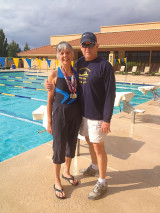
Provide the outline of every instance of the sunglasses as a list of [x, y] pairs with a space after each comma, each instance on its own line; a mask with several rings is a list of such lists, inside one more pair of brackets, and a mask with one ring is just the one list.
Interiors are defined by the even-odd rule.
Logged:
[[90, 43], [88, 44], [82, 43], [82, 47], [85, 48], [93, 48], [95, 45], [95, 43]]

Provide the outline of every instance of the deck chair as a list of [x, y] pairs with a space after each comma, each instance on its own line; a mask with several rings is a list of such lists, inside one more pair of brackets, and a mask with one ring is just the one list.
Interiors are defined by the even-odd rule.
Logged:
[[145, 66], [144, 73], [145, 74], [149, 74], [150, 72], [150, 67], [149, 66]]
[[156, 76], [160, 76], [160, 66], [159, 69], [157, 73], [155, 73]]
[[120, 70], [118, 71], [115, 72], [117, 73], [124, 72], [125, 70], [125, 66], [121, 66]]
[[137, 66], [133, 66], [132, 69], [132, 73], [135, 73], [137, 70]]
[[132, 74], [130, 73], [135, 73], [137, 70], [137, 66], [133, 66], [131, 72], [127, 72], [129, 73]]
[[120, 71], [120, 72], [124, 72], [125, 70], [125, 66], [121, 66]]

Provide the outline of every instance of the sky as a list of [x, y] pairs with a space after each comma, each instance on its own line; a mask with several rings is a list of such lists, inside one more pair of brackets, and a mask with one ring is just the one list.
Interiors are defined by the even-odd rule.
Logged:
[[26, 43], [26, 41], [31, 49], [41, 47], [50, 44], [50, 36], [82, 33], [87, 31], [96, 32], [100, 32], [100, 26], [110, 26], [115, 25], [139, 23], [160, 21], [160, 0], [88, 0], [44, 0], [0, 0], [0, 29], [2, 29], [9, 44], [13, 40], [20, 45], [22, 51]]

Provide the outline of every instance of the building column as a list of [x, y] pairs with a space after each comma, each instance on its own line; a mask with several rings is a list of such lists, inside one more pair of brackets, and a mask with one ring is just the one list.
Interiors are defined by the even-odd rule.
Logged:
[[152, 54], [152, 50], [150, 50], [150, 54], [149, 63], [150, 68], [151, 66], [151, 62]]
[[112, 65], [113, 67], [115, 64], [115, 56], [114, 51], [110, 51], [109, 57], [109, 61]]

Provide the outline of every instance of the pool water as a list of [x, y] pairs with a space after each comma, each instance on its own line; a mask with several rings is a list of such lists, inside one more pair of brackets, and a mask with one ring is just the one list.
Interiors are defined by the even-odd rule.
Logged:
[[[45, 129], [42, 125], [42, 121], [33, 121], [32, 114], [33, 111], [42, 105], [47, 105], [47, 93], [44, 89], [43, 85], [44, 81], [47, 77], [30, 76], [23, 72], [14, 73], [0, 73], [0, 133], [1, 137], [0, 144], [0, 162], [10, 158], [31, 149], [49, 141], [52, 140], [52, 136], [47, 132], [41, 133], [37, 133]], [[14, 94], [16, 96], [10, 96]], [[21, 87], [14, 87], [19, 86]], [[43, 90], [36, 90], [41, 89]]]
[[[48, 77], [36, 76], [32, 76], [27, 74], [27, 72], [19, 72], [7, 73], [2, 72], [4, 73], [0, 73], [0, 133], [1, 137], [0, 144], [0, 162], [10, 158], [52, 140], [52, 136], [48, 132], [38, 133], [40, 131], [44, 130], [44, 127], [42, 125], [42, 121], [33, 121], [32, 114], [33, 111], [42, 105], [47, 105], [47, 93], [44, 88], [44, 80]], [[149, 92], [146, 96], [137, 90], [139, 85], [133, 84], [133, 85], [121, 83], [116, 83], [116, 89], [119, 93], [123, 91], [128, 92], [133, 91], [136, 95], [131, 99], [130, 103], [134, 106], [141, 104], [152, 99], [152, 94]], [[120, 107], [114, 107], [114, 114], [120, 112]], [[121, 104], [121, 109], [123, 109], [122, 102]]]

